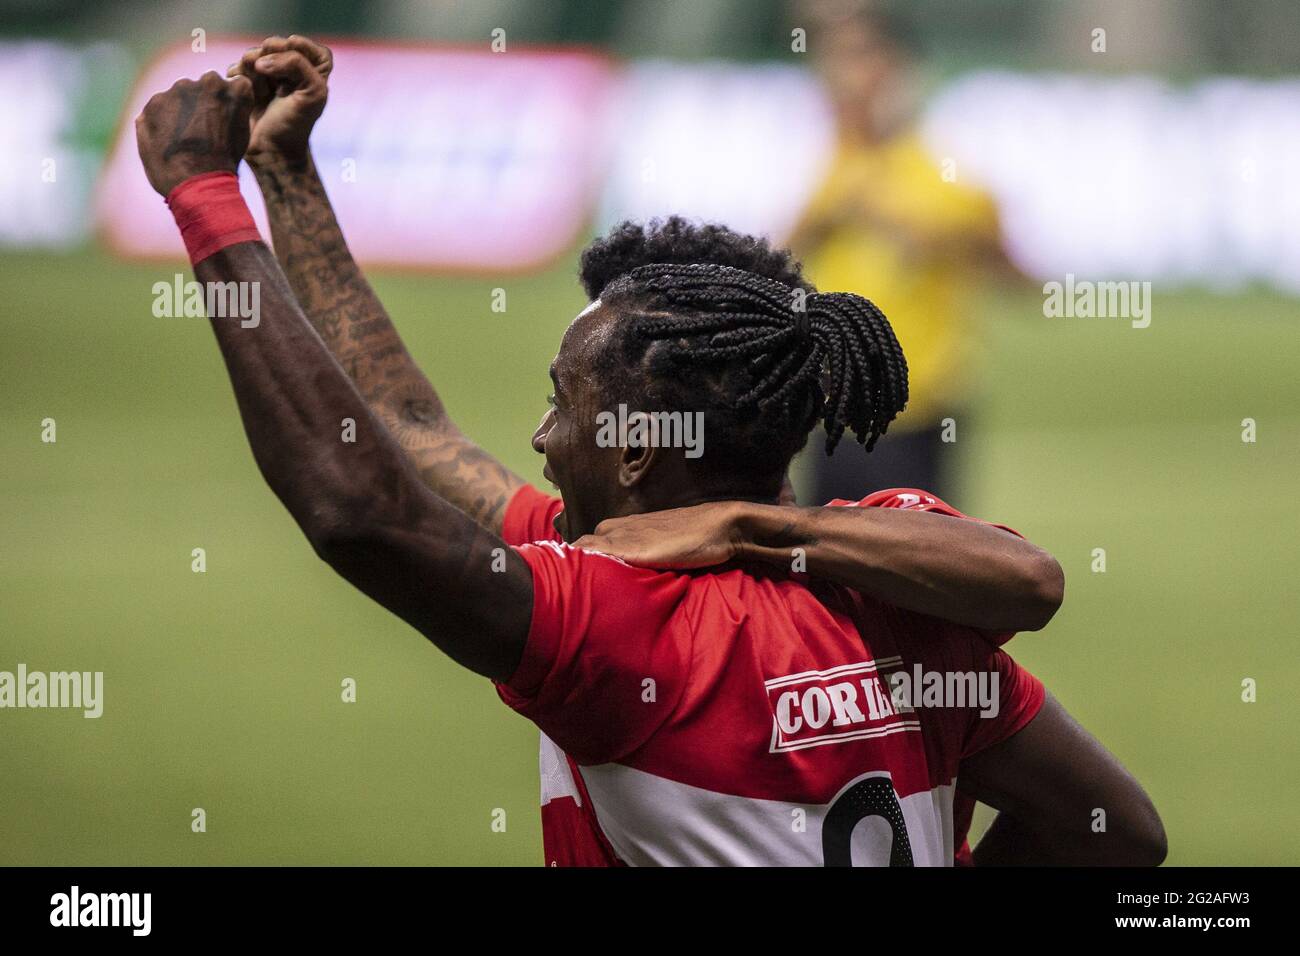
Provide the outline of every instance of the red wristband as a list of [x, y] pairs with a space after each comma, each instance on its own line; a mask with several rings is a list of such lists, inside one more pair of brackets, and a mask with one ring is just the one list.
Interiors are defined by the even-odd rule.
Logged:
[[183, 181], [170, 192], [165, 201], [173, 213], [192, 264], [196, 264], [224, 248], [237, 243], [261, 240], [260, 235], [239, 189], [237, 176], [228, 170], [198, 174]]

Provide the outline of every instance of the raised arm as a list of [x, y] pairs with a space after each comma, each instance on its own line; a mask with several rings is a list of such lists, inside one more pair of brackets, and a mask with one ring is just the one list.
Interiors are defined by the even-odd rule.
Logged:
[[[236, 319], [212, 318], [212, 325], [230, 376], [249, 443], [262, 474], [322, 558], [357, 587], [417, 628], [449, 655], [480, 674], [503, 680], [512, 674], [522, 654], [531, 616], [532, 582], [524, 561], [510, 548], [424, 486], [403, 451], [377, 418], [304, 316], [272, 254], [261, 241], [234, 241], [243, 229], [197, 242], [187, 238], [199, 283], [251, 283], [258, 291], [259, 321], [247, 328]], [[234, 172], [246, 143], [252, 93], [248, 79], [225, 80], [210, 72], [197, 81], [183, 80], [152, 99], [136, 122], [140, 154], [151, 185], [172, 204], [180, 219], [209, 231], [221, 216], [239, 218], [236, 180], [219, 174]], [[180, 184], [206, 173], [218, 174], [203, 181], [221, 196], [192, 200], [198, 207], [187, 212]], [[356, 421], [355, 442], [341, 440], [344, 418]]]
[[409, 354], [391, 320], [352, 257], [308, 147], [309, 133], [325, 106], [333, 56], [325, 46], [297, 37], [271, 37], [247, 53], [230, 73], [250, 77], [256, 99], [247, 160], [254, 171], [266, 204], [275, 252], [301, 308], [376, 416], [387, 425], [423, 480], [433, 491], [494, 533], [499, 533], [506, 503], [524, 481], [467, 438], [451, 420], [435, 390]]
[[960, 624], [996, 632], [1038, 630], [1045, 626], [1062, 602], [1064, 579], [1059, 564], [1047, 552], [1013, 534], [983, 522], [892, 508], [803, 507], [728, 501], [608, 520], [574, 544], [614, 555], [634, 564], [658, 567], [704, 567], [739, 559], [808, 572], [903, 608]]
[[1146, 793], [1134, 777], [1049, 694], [1039, 714], [1023, 729], [1005, 741], [962, 761], [959, 773], [959, 788], [1001, 812], [972, 854], [976, 865], [1094, 865], [1155, 866], [1164, 860], [1167, 850], [1166, 836], [1158, 814]]

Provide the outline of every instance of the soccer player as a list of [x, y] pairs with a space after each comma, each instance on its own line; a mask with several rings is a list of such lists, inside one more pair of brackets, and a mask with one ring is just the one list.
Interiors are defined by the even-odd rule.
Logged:
[[[949, 624], [930, 612], [962, 604], [963, 581], [979, 580], [979, 560], [1009, 568], [1021, 604], [1043, 583], [1041, 553], [1011, 535], [980, 523], [874, 509], [809, 509], [798, 521], [828, 580], [746, 563], [683, 573], [657, 571], [572, 545], [607, 518], [731, 500], [774, 523], [774, 547], [789, 539], [778, 497], [787, 465], [819, 418], [835, 439], [848, 430], [870, 445], [906, 401], [905, 367], [885, 318], [856, 295], [809, 295], [805, 312], [791, 309], [789, 286], [756, 272], [716, 263], [660, 263], [617, 276], [569, 326], [552, 367], [556, 398], [533, 439], [564, 499], [562, 512], [455, 431], [356, 271], [311, 167], [295, 108], [319, 112], [329, 55], [292, 37], [250, 65], [262, 78], [183, 80], [152, 99], [136, 122], [141, 156], [151, 184], [170, 202], [200, 282], [259, 282], [264, 319], [255, 330], [213, 320], [255, 458], [268, 482], [326, 562], [461, 663], [494, 680], [503, 699], [543, 728], [553, 748], [543, 755], [544, 792], [575, 811], [545, 820], [548, 859], [564, 863], [951, 863], [954, 779], [1003, 813], [975, 854], [980, 862], [1159, 862], [1165, 843], [1159, 820], [1141, 788], [1033, 679], [973, 628], [1019, 626], [1002, 619]], [[595, 440], [595, 414], [617, 405], [705, 410], [710, 451], [696, 460], [655, 444], [604, 444]], [[892, 604], [834, 582], [835, 551], [865, 537], [848, 526], [869, 514], [877, 542], [891, 536], [898, 552], [956, 550], [955, 558], [902, 560], [913, 594]], [[232, 175], [246, 149], [272, 204], [273, 234], [303, 303], [336, 350], [337, 362], [310, 324], [273, 256], [257, 238]], [[894, 699], [881, 683], [899, 674], [967, 675], [993, 690], [979, 705]], [[358, 422], [356, 443], [338, 440], [343, 418]], [[1108, 810], [1105, 832], [1091, 831], [1097, 807]], [[422, 426], [401, 429], [405, 449], [384, 422]], [[292, 91], [266, 100], [266, 87]]]
[[912, 45], [896, 18], [875, 4], [802, 4], [800, 13], [808, 18], [813, 64], [822, 80], [836, 128], [834, 153], [789, 242], [804, 262], [806, 272], [822, 286], [867, 295], [888, 314], [909, 360], [914, 399], [891, 431], [891, 438], [873, 456], [820, 456], [814, 460], [814, 484], [818, 500], [860, 493], [860, 488], [916, 485], [945, 497], [955, 496], [960, 485], [956, 443], [943, 439], [948, 419], [968, 431], [972, 357], [978, 349], [969, 305], [979, 279], [1015, 274], [1000, 247], [997, 209], [989, 197], [949, 169], [941, 170], [926, 146], [912, 112], [915, 67]]

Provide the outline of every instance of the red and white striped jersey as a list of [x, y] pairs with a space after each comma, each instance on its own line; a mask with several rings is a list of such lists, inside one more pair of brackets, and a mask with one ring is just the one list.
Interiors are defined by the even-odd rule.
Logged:
[[[955, 779], [961, 759], [1010, 736], [1034, 718], [1043, 701], [1043, 687], [981, 632], [899, 609], [805, 575], [734, 565], [684, 573], [638, 568], [598, 552], [576, 549], [560, 541], [552, 522], [562, 502], [525, 486], [509, 503], [502, 532], [533, 571], [534, 606], [527, 646], [516, 674], [496, 687], [503, 701], [541, 728], [541, 794], [546, 862], [557, 865], [951, 865], [966, 833], [954, 834]], [[907, 489], [876, 493], [855, 505], [922, 508], [960, 515], [926, 493]], [[890, 690], [903, 678], [916, 690], [905, 702]], [[948, 689], [972, 689], [965, 706], [942, 694]], [[938, 680], [939, 692], [932, 700], [918, 692]]]

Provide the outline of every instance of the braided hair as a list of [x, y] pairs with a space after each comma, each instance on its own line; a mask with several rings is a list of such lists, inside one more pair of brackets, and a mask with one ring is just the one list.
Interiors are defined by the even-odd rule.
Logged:
[[907, 365], [886, 316], [869, 300], [849, 293], [818, 293], [749, 271], [722, 264], [669, 262], [642, 265], [613, 280], [600, 291], [601, 303], [622, 313], [605, 354], [621, 375], [602, 377], [625, 390], [629, 381], [637, 382], [646, 409], [702, 410], [708, 414], [711, 459], [743, 462], [746, 469], [761, 475], [782, 474], [819, 418], [827, 432], [826, 452], [831, 454], [847, 430], [869, 451], [908, 401]]

